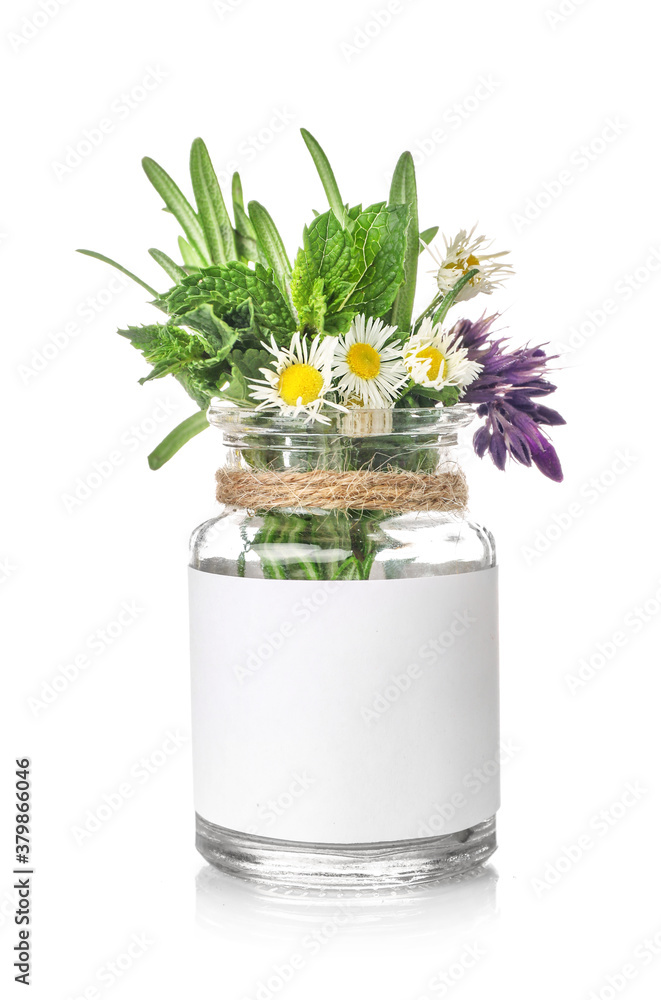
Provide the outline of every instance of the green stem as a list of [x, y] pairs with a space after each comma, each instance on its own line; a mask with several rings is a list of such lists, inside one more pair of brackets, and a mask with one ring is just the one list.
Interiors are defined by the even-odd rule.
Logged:
[[159, 293], [153, 288], [133, 273], [112, 259], [100, 253], [85, 249], [78, 249], [76, 252], [99, 260], [110, 265], [140, 285], [152, 294], [155, 298], [159, 298]]
[[443, 298], [440, 306], [433, 316], [434, 323], [441, 323], [456, 300], [461, 291], [479, 272], [479, 268], [473, 268], [463, 275], [450, 291]]
[[148, 456], [148, 462], [151, 469], [155, 470], [160, 468], [189, 440], [209, 426], [205, 409], [188, 417], [172, 430]]

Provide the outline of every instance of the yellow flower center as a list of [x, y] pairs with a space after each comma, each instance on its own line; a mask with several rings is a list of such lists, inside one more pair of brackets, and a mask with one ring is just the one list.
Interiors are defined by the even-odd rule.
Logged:
[[[479, 260], [475, 255], [471, 254], [465, 260], [461, 260], [447, 264], [446, 267], [450, 269], [459, 269], [465, 275], [469, 270], [479, 266]], [[472, 287], [476, 282], [480, 280], [480, 275], [479, 274], [471, 278], [469, 283]]]
[[302, 363], [296, 363], [284, 369], [280, 376], [278, 383], [278, 392], [287, 405], [296, 406], [300, 398], [302, 405], [310, 403], [318, 398], [323, 385], [323, 378], [320, 372], [310, 365]]
[[427, 376], [431, 381], [435, 381], [441, 372], [441, 378], [445, 379], [448, 371], [448, 364], [446, 359], [438, 349], [432, 346], [417, 351], [415, 357], [418, 359], [430, 359], [430, 364], [427, 371]]
[[351, 372], [355, 375], [362, 379], [369, 380], [375, 378], [379, 374], [381, 366], [380, 356], [373, 346], [366, 343], [355, 343], [348, 349], [346, 357], [346, 362]]

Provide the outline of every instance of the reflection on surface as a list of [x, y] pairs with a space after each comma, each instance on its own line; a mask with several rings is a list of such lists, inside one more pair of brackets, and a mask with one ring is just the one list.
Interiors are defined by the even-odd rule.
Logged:
[[198, 921], [205, 927], [221, 931], [224, 937], [236, 936], [243, 938], [248, 931], [252, 937], [285, 939], [319, 926], [351, 927], [351, 933], [367, 932], [373, 934], [396, 931], [398, 937], [421, 937], [446, 931], [454, 935], [491, 921], [496, 913], [496, 889], [498, 878], [496, 870], [490, 864], [459, 876], [431, 884], [383, 890], [341, 891], [324, 890], [314, 891], [260, 885], [226, 875], [211, 866], [202, 867], [196, 878], [196, 908]]

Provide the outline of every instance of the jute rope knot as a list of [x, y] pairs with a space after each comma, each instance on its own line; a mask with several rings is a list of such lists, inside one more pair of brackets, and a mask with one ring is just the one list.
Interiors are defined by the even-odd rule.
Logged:
[[267, 510], [292, 507], [397, 511], [459, 511], [466, 508], [468, 496], [467, 482], [462, 471], [457, 469], [433, 475], [404, 471], [377, 471], [363, 470], [342, 472], [317, 470], [303, 472], [289, 471], [253, 471], [221, 468], [216, 473], [216, 499], [221, 503], [253, 510]]

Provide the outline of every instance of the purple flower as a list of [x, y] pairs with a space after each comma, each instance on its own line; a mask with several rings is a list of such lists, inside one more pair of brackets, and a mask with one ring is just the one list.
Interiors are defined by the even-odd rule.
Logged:
[[454, 341], [467, 350], [469, 359], [483, 365], [480, 374], [466, 389], [461, 401], [476, 405], [478, 416], [484, 418], [484, 424], [476, 431], [473, 441], [475, 450], [481, 458], [488, 452], [497, 468], [504, 469], [508, 456], [526, 466], [535, 465], [546, 477], [561, 483], [563, 476], [558, 456], [541, 427], [564, 424], [565, 420], [558, 412], [536, 401], [554, 391], [556, 387], [545, 378], [548, 363], [555, 356], [547, 356], [542, 347], [508, 348], [507, 338], [489, 339], [495, 315], [475, 321], [461, 320], [450, 331]]

